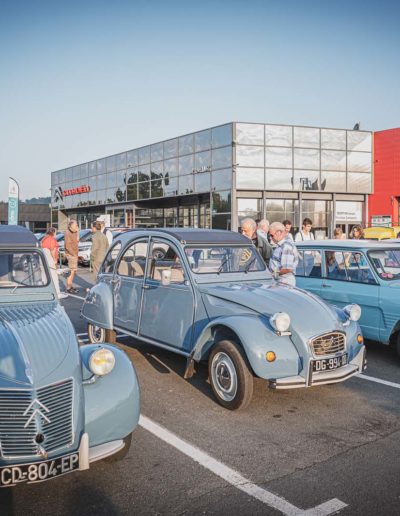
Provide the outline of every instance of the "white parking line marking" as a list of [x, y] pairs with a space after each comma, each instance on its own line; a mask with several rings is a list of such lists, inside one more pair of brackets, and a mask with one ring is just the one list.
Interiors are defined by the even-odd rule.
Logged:
[[366, 380], [392, 387], [399, 389], [400, 389], [400, 384], [385, 380], [384, 380], [366, 375], [364, 374], [359, 374], [361, 375], [357, 375], [356, 378], [360, 378]]
[[217, 460], [198, 448], [190, 444], [142, 414], [139, 421], [139, 425], [160, 439], [169, 444], [207, 469], [233, 486], [265, 504], [279, 511], [283, 514], [290, 516], [298, 515], [317, 516], [325, 516], [337, 512], [348, 505], [335, 498], [315, 507], [305, 511], [295, 506], [283, 498], [276, 495], [256, 485], [236, 471]]

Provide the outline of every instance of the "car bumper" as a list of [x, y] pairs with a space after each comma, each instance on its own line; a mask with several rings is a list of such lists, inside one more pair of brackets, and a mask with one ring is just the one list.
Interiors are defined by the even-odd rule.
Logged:
[[269, 380], [269, 387], [273, 389], [288, 389], [314, 386], [341, 382], [355, 375], [363, 372], [366, 368], [365, 347], [363, 347], [350, 363], [344, 366], [331, 371], [315, 372], [312, 371], [312, 360], [309, 361], [306, 376], [299, 375], [278, 379]]

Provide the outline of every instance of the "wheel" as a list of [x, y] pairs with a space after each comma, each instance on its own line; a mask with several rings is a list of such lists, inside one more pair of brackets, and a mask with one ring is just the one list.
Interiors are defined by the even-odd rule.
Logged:
[[89, 323], [88, 326], [88, 336], [90, 343], [94, 344], [105, 343], [106, 341], [106, 331], [105, 329], [93, 324]]
[[210, 382], [214, 394], [220, 404], [230, 410], [244, 409], [250, 403], [253, 393], [253, 375], [247, 360], [242, 350], [234, 341], [222, 340], [215, 345], [210, 354], [208, 364]]
[[132, 438], [132, 433], [123, 439], [125, 445], [121, 450], [107, 458], [104, 460], [108, 463], [114, 463], [119, 461], [123, 459], [128, 453], [130, 449]]
[[108, 342], [106, 343], [112, 343], [112, 344], [116, 343], [116, 331], [112, 330], [105, 329], [99, 326], [90, 324], [89, 322], [88, 327], [88, 337], [90, 342], [95, 344]]
[[400, 359], [400, 331], [397, 336], [396, 345], [396, 349], [398, 358]]

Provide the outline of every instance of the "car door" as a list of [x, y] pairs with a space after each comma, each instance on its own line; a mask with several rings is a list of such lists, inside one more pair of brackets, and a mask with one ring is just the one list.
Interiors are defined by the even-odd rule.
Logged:
[[373, 273], [370, 265], [363, 252], [359, 251], [345, 251], [338, 249], [324, 250], [324, 274], [321, 291], [321, 297], [332, 304], [342, 307], [352, 303], [358, 303], [363, 311], [359, 322], [365, 338], [375, 339], [379, 339], [379, 328], [382, 322], [382, 313], [379, 304], [379, 285]]
[[[140, 323], [140, 336], [152, 339], [164, 344], [187, 351], [190, 349], [194, 315], [194, 294], [183, 263], [183, 259], [175, 246], [166, 240], [158, 238], [152, 238], [151, 243], [149, 263], [143, 291], [143, 306]], [[169, 285], [162, 285], [161, 278], [163, 271], [171, 271], [171, 280]], [[159, 250], [163, 248], [163, 254]]]
[[116, 266], [113, 280], [114, 286], [114, 327], [137, 334], [138, 330], [146, 266], [146, 262], [148, 251], [149, 239], [141, 237], [130, 243], [127, 248], [123, 251], [119, 260]]
[[295, 274], [296, 274], [296, 286], [305, 290], [312, 292], [313, 294], [320, 295], [322, 282], [321, 255], [321, 251], [317, 249], [310, 250], [307, 246], [307, 249], [298, 247], [299, 259]]

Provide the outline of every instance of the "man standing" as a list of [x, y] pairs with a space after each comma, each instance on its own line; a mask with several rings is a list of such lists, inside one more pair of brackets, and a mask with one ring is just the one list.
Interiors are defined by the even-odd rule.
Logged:
[[311, 219], [307, 218], [303, 219], [302, 228], [295, 236], [295, 242], [299, 241], [314, 240], [314, 234], [311, 232], [312, 228], [312, 223]]
[[262, 219], [258, 222], [257, 229], [257, 247], [266, 264], [268, 265], [272, 255], [273, 249], [269, 241], [268, 237], [269, 225], [269, 221], [266, 219]]
[[295, 273], [299, 260], [297, 250], [293, 240], [286, 236], [285, 227], [281, 222], [273, 222], [270, 226], [269, 233], [273, 241], [277, 244], [270, 260], [269, 268], [273, 275], [278, 277], [277, 279], [281, 282], [292, 286], [296, 286]]
[[106, 236], [101, 230], [101, 222], [94, 222], [92, 226], [93, 237], [92, 238], [91, 259], [93, 271], [97, 277], [100, 267], [109, 247], [108, 240]]
[[292, 228], [292, 222], [289, 220], [284, 220], [283, 223], [285, 230], [286, 236], [293, 240], [293, 236], [291, 232]]
[[257, 225], [255, 221], [251, 218], [250, 219], [249, 217], [242, 220], [241, 223], [242, 234], [252, 241], [254, 243], [253, 244], [257, 246], [257, 235], [256, 231], [257, 229]]
[[113, 240], [113, 236], [111, 231], [105, 227], [105, 221], [101, 218], [99, 218], [95, 221], [98, 222], [101, 224], [101, 228], [100, 230], [107, 238], [109, 246], [111, 246]]
[[77, 271], [78, 263], [78, 253], [79, 231], [78, 223], [74, 220], [69, 220], [68, 227], [65, 233], [64, 244], [65, 242], [65, 252], [68, 262], [68, 266], [70, 270], [70, 276], [67, 278], [66, 293], [71, 294], [79, 292], [79, 289], [73, 287], [73, 281]]

